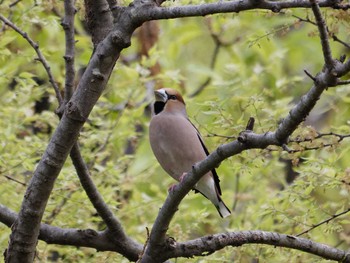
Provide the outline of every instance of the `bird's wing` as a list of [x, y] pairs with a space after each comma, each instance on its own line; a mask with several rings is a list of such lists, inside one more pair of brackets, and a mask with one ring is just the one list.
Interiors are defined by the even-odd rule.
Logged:
[[[211, 170], [215, 184], [216, 187], [219, 195], [223, 194], [221, 192], [220, 184], [220, 180], [217, 174], [215, 169], [213, 169]], [[209, 152], [205, 145], [201, 136], [198, 130], [192, 122], [188, 119], [188, 120], [195, 129], [197, 132], [197, 136], [207, 156], [209, 155]]]

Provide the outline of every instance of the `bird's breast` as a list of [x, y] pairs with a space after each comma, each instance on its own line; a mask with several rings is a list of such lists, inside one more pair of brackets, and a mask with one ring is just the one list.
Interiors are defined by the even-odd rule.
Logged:
[[206, 155], [200, 142], [196, 130], [186, 118], [179, 116], [156, 115], [151, 121], [150, 126], [150, 141], [152, 149], [156, 157], [160, 164], [167, 173], [177, 180], [185, 172], [189, 172], [194, 164], [204, 159]]

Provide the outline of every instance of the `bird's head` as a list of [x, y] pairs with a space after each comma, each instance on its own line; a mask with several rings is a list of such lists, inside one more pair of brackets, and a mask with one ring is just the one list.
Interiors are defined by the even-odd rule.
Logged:
[[181, 113], [187, 115], [186, 112], [185, 103], [183, 99], [183, 98], [179, 92], [173, 89], [169, 88], [163, 88], [158, 90], [154, 91], [155, 96], [154, 111], [156, 115], [164, 111], [164, 112], [173, 113]]

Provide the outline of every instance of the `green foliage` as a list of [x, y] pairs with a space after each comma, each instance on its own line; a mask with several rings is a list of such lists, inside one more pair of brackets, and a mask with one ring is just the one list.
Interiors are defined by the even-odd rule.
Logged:
[[[257, 11], [212, 16], [204, 18], [193, 18], [159, 21], [161, 32], [159, 41], [147, 57], [125, 64], [118, 62], [105, 92], [94, 109], [80, 136], [82, 154], [89, 166], [93, 179], [108, 205], [120, 220], [130, 236], [143, 243], [147, 237], [146, 227], [151, 228], [158, 211], [166, 197], [168, 186], [175, 182], [158, 165], [150, 150], [147, 132], [149, 117], [144, 112], [149, 101], [143, 101], [146, 93], [144, 86], [150, 80], [179, 89], [184, 93], [190, 117], [202, 133], [210, 150], [230, 140], [221, 136], [236, 136], [244, 129], [250, 115], [256, 119], [255, 132], [261, 133], [274, 130], [293, 105], [312, 86], [312, 82], [303, 72], [303, 68], [315, 74], [322, 69], [321, 49], [314, 25], [299, 22], [293, 15], [306, 18], [308, 11], [294, 10], [279, 14]], [[329, 137], [323, 144], [331, 142], [335, 146], [324, 148], [318, 139], [310, 142], [309, 147], [319, 146], [319, 150], [304, 152], [298, 143], [290, 146], [301, 151], [289, 155], [279, 149], [249, 150], [227, 160], [218, 168], [223, 190], [223, 198], [231, 208], [234, 204], [233, 216], [222, 221], [211, 203], [201, 196], [190, 193], [181, 204], [169, 230], [169, 235], [180, 241], [220, 232], [258, 229], [295, 235], [347, 208], [350, 200], [349, 190], [350, 176], [348, 138], [337, 144], [336, 138]], [[36, 54], [24, 39], [6, 26], [0, 32], [0, 138], [0, 203], [18, 212], [27, 184], [59, 120], [53, 112], [57, 106], [54, 94], [42, 65], [35, 60]], [[9, 1], [4, 1], [0, 12], [11, 17], [12, 21], [38, 43], [49, 63], [60, 88], [64, 87], [64, 35], [58, 14], [63, 14], [62, 3], [21, 1], [13, 8], [8, 8]], [[46, 211], [43, 221], [61, 227], [103, 230], [105, 226], [88, 200], [80, 184], [71, 161], [67, 161], [57, 181]], [[254, 258], [262, 262], [324, 262], [314, 256], [296, 251], [261, 245], [246, 245], [236, 248], [227, 248], [207, 257], [193, 259], [193, 262], [250, 262]], [[349, 85], [329, 90], [312, 114], [309, 124], [328, 132], [349, 134]], [[60, 262], [127, 262], [114, 252], [96, 252], [91, 249], [49, 245], [39, 242], [38, 261], [47, 262], [58, 252]], [[319, 242], [345, 249], [349, 246], [349, 216], [345, 215], [309, 232], [305, 236]], [[80, 21], [84, 16], [81, 8], [76, 18], [77, 40], [76, 68], [87, 64], [91, 52], [91, 42]], [[348, 18], [343, 11], [327, 11], [327, 21], [332, 31], [342, 37], [349, 28]], [[218, 35], [222, 42], [230, 43], [221, 47], [214, 68], [209, 67], [214, 47], [209, 31]], [[299, 174], [291, 186], [286, 183], [286, 166], [280, 157], [293, 161], [293, 167]], [[46, 94], [49, 98], [50, 108], [40, 113], [34, 113], [34, 104]], [[0, 251], [6, 249], [10, 230], [0, 224]], [[299, 127], [294, 137], [308, 138], [314, 134], [314, 128]], [[193, 93], [209, 76], [212, 80], [200, 95], [193, 98], [185, 96]], [[122, 54], [124, 58], [135, 55], [137, 47], [135, 38], [131, 47]], [[338, 57], [345, 52], [340, 43], [332, 43], [334, 55]], [[151, 77], [149, 68], [160, 62], [161, 73]], [[134, 145], [135, 154], [125, 154], [128, 145]], [[188, 262], [188, 259], [179, 259], [175, 262]], [[299, 157], [303, 157], [304, 162], [296, 163]], [[44, 84], [38, 84], [35, 78], [41, 79]]]

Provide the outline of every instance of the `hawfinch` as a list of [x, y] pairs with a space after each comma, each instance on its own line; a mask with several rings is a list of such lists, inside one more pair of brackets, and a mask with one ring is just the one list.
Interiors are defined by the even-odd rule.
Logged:
[[[149, 134], [151, 147], [155, 156], [162, 167], [167, 173], [177, 181], [181, 181], [181, 177], [187, 172], [191, 170], [194, 164], [203, 160], [209, 153], [198, 131], [188, 118], [184, 101], [181, 95], [175, 90], [168, 88], [164, 88], [155, 91], [154, 115], [150, 123]], [[219, 178], [214, 168], [212, 171], [204, 175], [196, 184], [194, 188], [195, 192], [199, 192], [211, 201], [215, 206], [221, 217], [225, 218], [231, 214], [230, 211], [221, 199], [221, 191], [219, 183]]]

